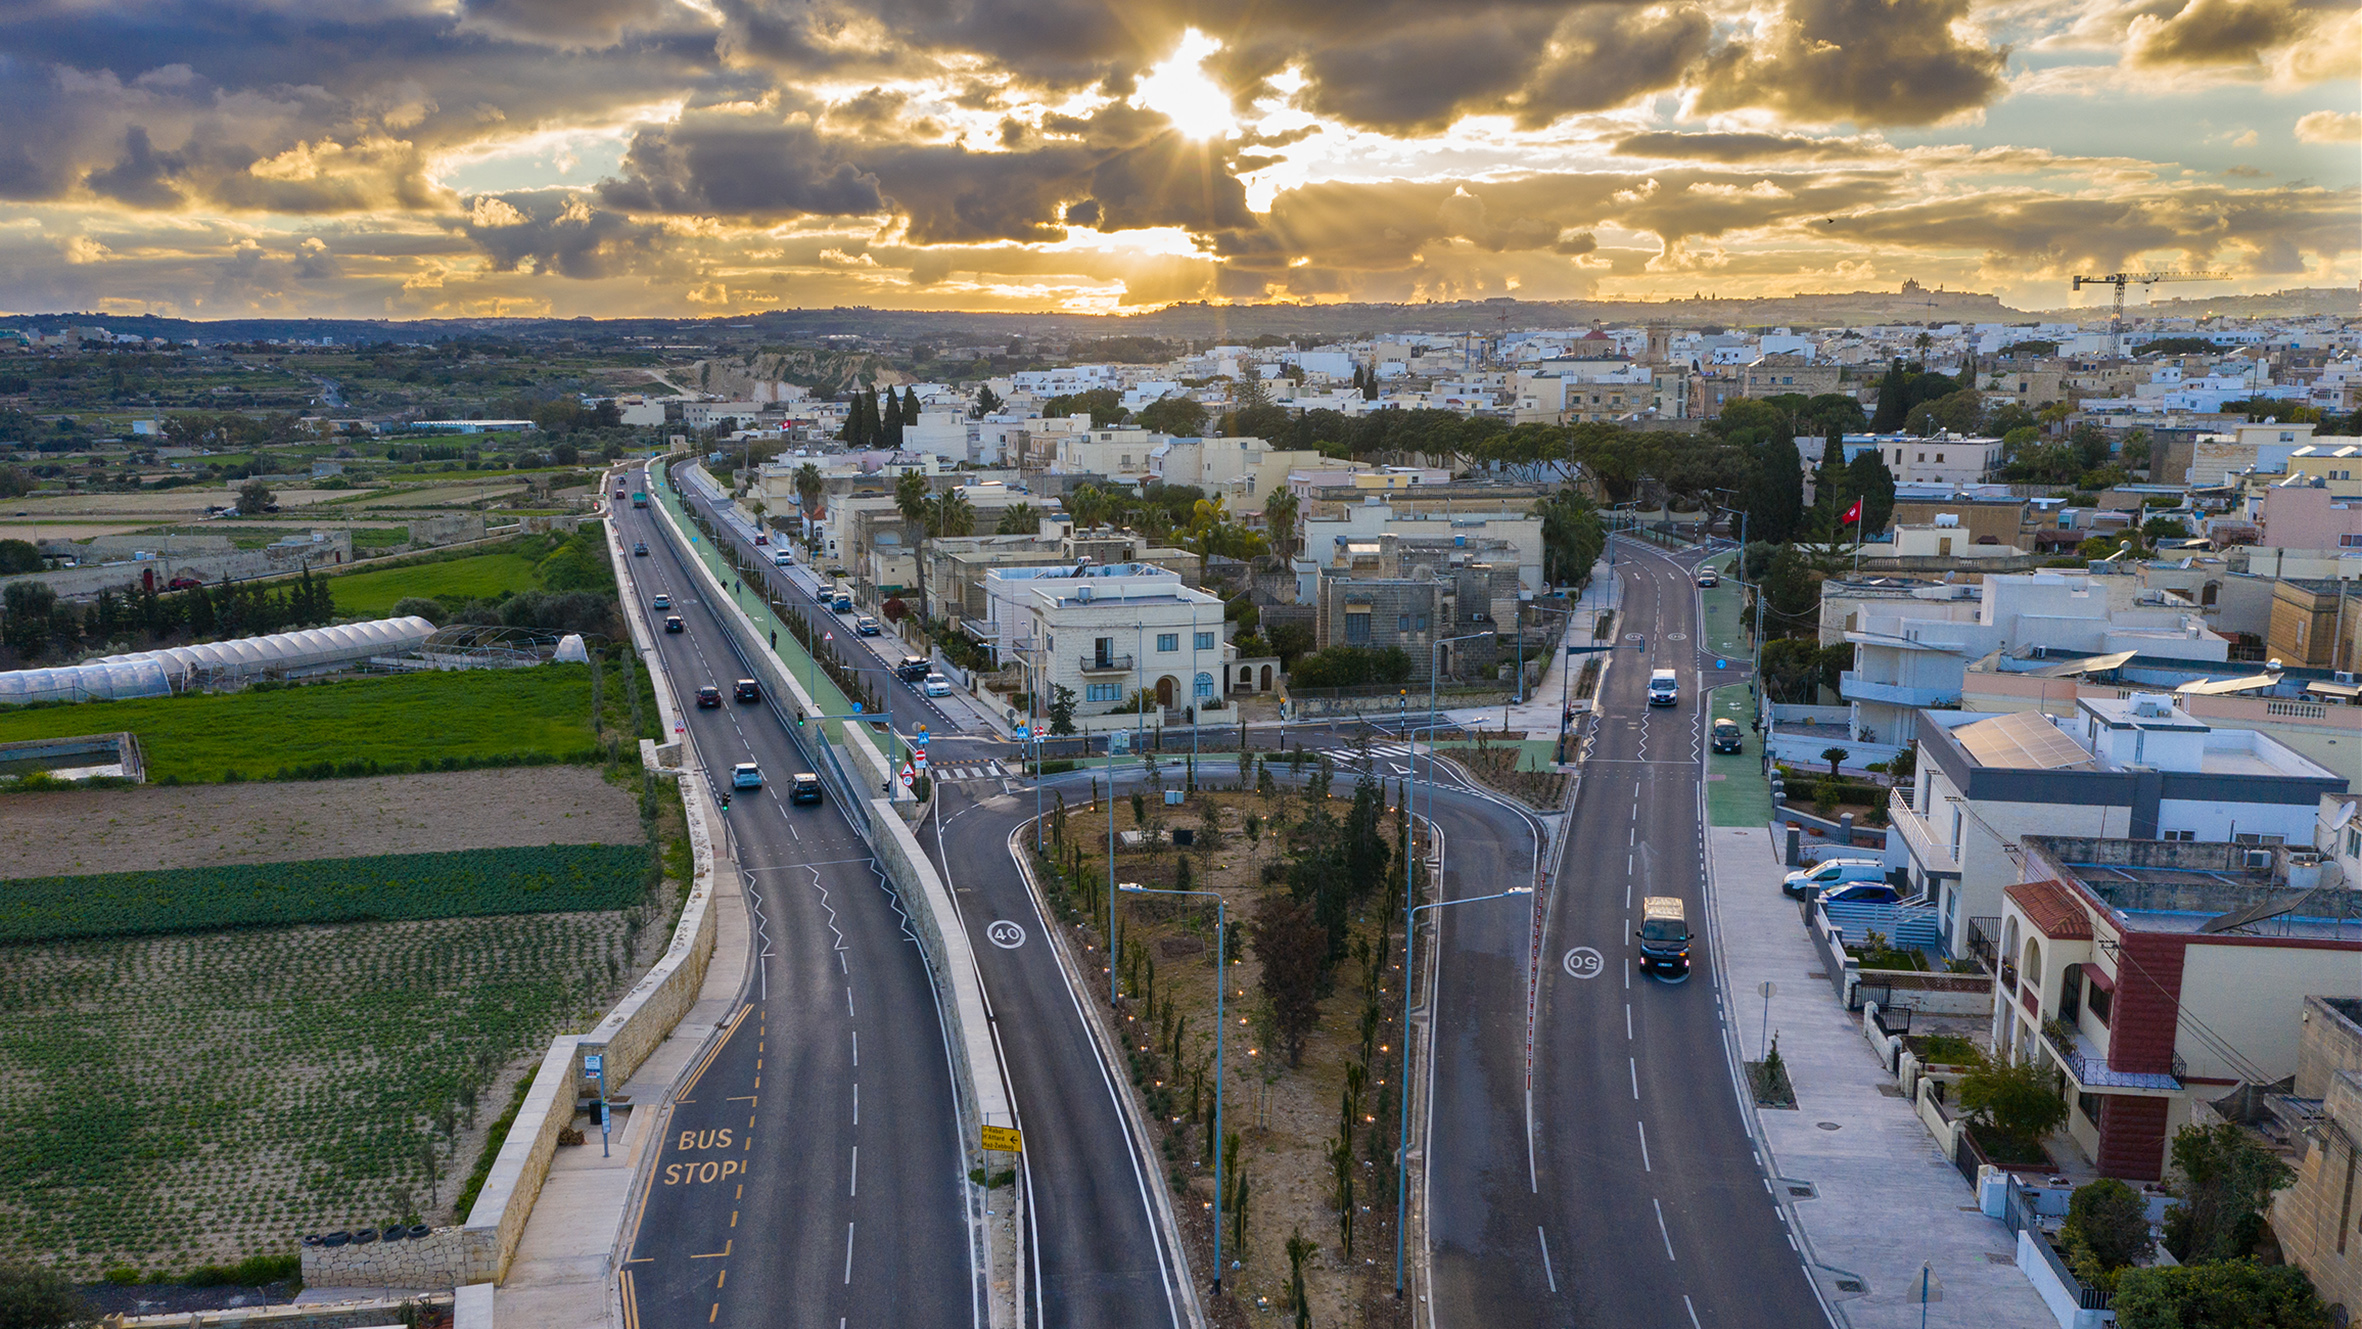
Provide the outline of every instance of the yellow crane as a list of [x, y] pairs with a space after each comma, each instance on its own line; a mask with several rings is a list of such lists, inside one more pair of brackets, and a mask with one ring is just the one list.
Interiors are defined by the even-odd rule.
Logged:
[[2113, 287], [2113, 307], [2111, 327], [2111, 350], [2114, 358], [2122, 359], [2124, 355], [2123, 334], [2123, 314], [2126, 286], [2136, 283], [2145, 287], [2164, 282], [2228, 279], [2228, 273], [2211, 271], [2157, 271], [2153, 272], [2119, 272], [2102, 276], [2077, 275], [2072, 278], [2072, 290], [2079, 292], [2085, 285], [2108, 285]]

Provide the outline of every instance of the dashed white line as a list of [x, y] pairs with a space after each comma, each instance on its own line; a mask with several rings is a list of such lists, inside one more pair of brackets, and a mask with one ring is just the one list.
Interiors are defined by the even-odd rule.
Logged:
[[1633, 1040], [1634, 1032], [1631, 1006], [1628, 1002], [1624, 1007], [1624, 1012], [1626, 1020], [1628, 1041]]
[[852, 1065], [858, 1068], [858, 1030], [851, 1031]]
[[1646, 1141], [1644, 1121], [1637, 1121], [1641, 1152], [1645, 1172], [1653, 1171], [1650, 1161]]
[[1689, 1296], [1685, 1293], [1684, 1298], [1685, 1307], [1693, 1324], [1693, 1329], [1702, 1329], [1702, 1325]]
[[853, 1250], [854, 1223], [849, 1220], [848, 1225], [844, 1280], [845, 1285], [850, 1285], [850, 1279]]
[[1545, 1272], [1550, 1291], [1555, 1294], [1557, 1290], [1547, 1247], [1546, 1236], [1541, 1226], [1537, 1225], [1537, 1235], [1541, 1248], [1542, 1257], [1545, 1268]]
[[1639, 1100], [1637, 1081], [1636, 1058], [1628, 1058], [1628, 1066], [1631, 1072], [1632, 1093], [1635, 1101]]
[[849, 1177], [849, 1196], [857, 1197], [858, 1169], [858, 1144], [851, 1147], [851, 1163]]
[[[1668, 1256], [1669, 1261], [1678, 1262], [1670, 1242], [1669, 1232], [1662, 1213], [1661, 1203], [1652, 1197], [1652, 1206], [1655, 1210], [1661, 1233]], [[1793, 1237], [1790, 1242], [1793, 1246]]]
[[859, 1087], [857, 1082], [852, 1085], [852, 1124], [857, 1126], [859, 1121]]

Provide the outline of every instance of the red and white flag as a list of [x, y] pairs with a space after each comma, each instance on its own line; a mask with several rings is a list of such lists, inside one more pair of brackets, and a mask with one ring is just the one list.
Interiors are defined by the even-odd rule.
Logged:
[[1857, 523], [1861, 520], [1862, 512], [1862, 500], [1859, 497], [1843, 515], [1840, 522], [1847, 523]]

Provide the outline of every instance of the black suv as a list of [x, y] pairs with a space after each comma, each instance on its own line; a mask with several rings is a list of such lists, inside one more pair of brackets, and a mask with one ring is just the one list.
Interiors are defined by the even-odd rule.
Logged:
[[632, 553], [636, 556], [644, 557], [649, 555], [649, 549], [645, 541], [635, 542]]
[[822, 800], [822, 786], [816, 774], [810, 773], [798, 773], [793, 778], [790, 795], [791, 804], [813, 803], [818, 805]]
[[928, 658], [913, 655], [904, 657], [895, 669], [896, 676], [903, 681], [915, 683], [923, 680], [933, 669]]
[[761, 701], [760, 687], [755, 680], [743, 678], [736, 681], [734, 692], [735, 700], [742, 703], [752, 703]]
[[674, 615], [665, 617], [664, 624], [664, 631], [670, 635], [685, 632], [685, 625], [683, 620], [680, 616]]
[[705, 685], [698, 690], [696, 704], [699, 709], [712, 709], [721, 707], [721, 697], [718, 687], [714, 685]]

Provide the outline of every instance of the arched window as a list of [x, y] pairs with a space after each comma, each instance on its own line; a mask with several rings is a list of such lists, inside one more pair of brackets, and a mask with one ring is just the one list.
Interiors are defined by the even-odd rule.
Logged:
[[1215, 697], [1215, 681], [1211, 673], [1201, 672], [1195, 675], [1192, 694], [1200, 700]]
[[2221, 583], [2210, 581], [2202, 587], [2200, 602], [2202, 606], [2213, 606], [2217, 604], [2218, 597]]

